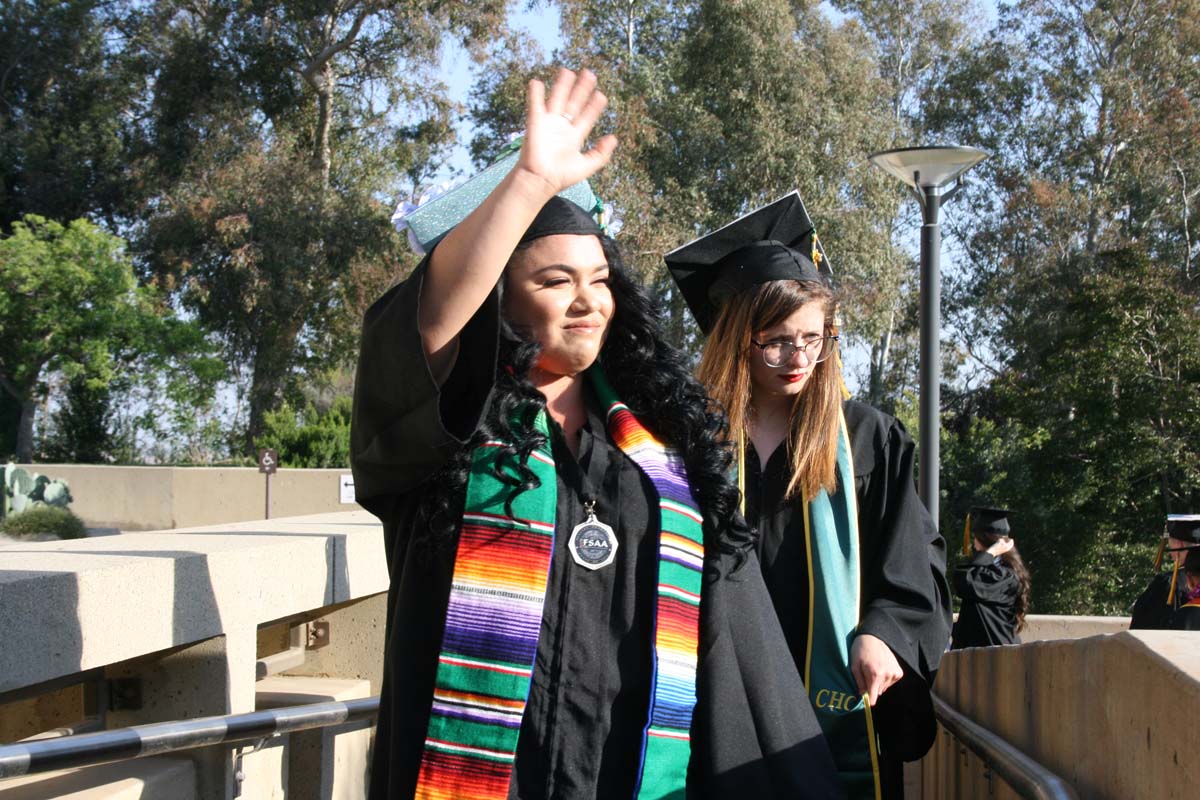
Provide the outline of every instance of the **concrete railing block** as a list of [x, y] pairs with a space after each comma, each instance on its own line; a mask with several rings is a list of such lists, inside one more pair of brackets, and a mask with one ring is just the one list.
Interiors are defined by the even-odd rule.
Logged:
[[[372, 725], [363, 721], [340, 726], [297, 732], [289, 735], [288, 783], [290, 800], [360, 800], [365, 796]], [[258, 682], [256, 693], [258, 709], [265, 709], [332, 701], [346, 701], [370, 696], [370, 683], [365, 680], [280, 676], [271, 676]]]
[[[1196, 709], [1200, 709], [1200, 635], [1188, 632], [1140, 631], [1003, 647], [968, 649], [949, 653], [943, 660], [935, 691], [960, 712], [1002, 737], [1071, 784], [1081, 797], [1103, 800], [1181, 800], [1192, 797], [1200, 775], [1193, 753], [1200, 752], [1200, 730], [1195, 725]], [[975, 797], [984, 773], [979, 760], [943, 743], [928, 756], [922, 773], [925, 797]]]
[[0, 781], [0, 797], [4, 800], [48, 800], [55, 797], [64, 800], [149, 800], [157, 798], [164, 800], [193, 800], [196, 796], [196, 776], [194, 763], [188, 759], [155, 757], [79, 769], [58, 771]]
[[12, 544], [0, 547], [0, 629], [7, 631], [5, 648], [0, 648], [0, 692], [218, 636], [252, 633], [262, 623], [383, 592], [389, 585], [379, 524], [365, 512], [340, 513], [189, 529], [168, 533], [134, 533], [79, 540]]

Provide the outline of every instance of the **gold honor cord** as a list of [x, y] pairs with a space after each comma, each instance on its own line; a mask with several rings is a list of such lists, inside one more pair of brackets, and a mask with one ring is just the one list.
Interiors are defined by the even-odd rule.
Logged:
[[805, 538], [808, 585], [808, 626], [805, 659], [804, 682], [807, 691], [811, 685], [811, 670], [814, 634], [815, 583], [814, 576], [812, 550], [812, 540], [809, 509], [807, 498], [802, 503]]
[[737, 458], [737, 487], [739, 491], [739, 508], [744, 520], [746, 513], [745, 482], [745, 471], [744, 467], [745, 463], [745, 433], [744, 428], [739, 431], [739, 436]]
[[870, 752], [874, 784], [875, 800], [881, 800], [882, 796], [881, 787], [881, 778], [878, 759], [877, 745], [872, 712], [868, 693], [863, 693], [862, 698], [864, 705], [868, 737], [868, 747]]

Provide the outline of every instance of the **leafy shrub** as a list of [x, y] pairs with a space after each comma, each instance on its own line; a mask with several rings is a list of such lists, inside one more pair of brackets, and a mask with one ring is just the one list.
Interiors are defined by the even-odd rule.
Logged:
[[50, 534], [62, 539], [74, 539], [86, 537], [86, 529], [82, 520], [68, 509], [50, 506], [33, 507], [21, 513], [11, 515], [0, 521], [0, 532], [16, 537], [31, 536], [42, 534]]
[[350, 425], [352, 397], [342, 396], [335, 399], [328, 409], [322, 410], [310, 402], [301, 412], [286, 404], [278, 410], [264, 415], [264, 432], [255, 443], [258, 448], [274, 448], [278, 453], [281, 466], [289, 468], [345, 468], [349, 466]]

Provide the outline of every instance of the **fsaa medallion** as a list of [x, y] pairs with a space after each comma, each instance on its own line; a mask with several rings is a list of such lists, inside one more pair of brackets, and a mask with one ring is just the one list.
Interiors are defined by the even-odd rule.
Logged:
[[575, 527], [568, 542], [568, 548], [576, 563], [590, 570], [598, 570], [612, 563], [615, 559], [618, 543], [614, 530], [608, 525], [598, 520], [594, 512], [594, 503], [587, 503], [585, 507], [588, 515], [586, 520]]

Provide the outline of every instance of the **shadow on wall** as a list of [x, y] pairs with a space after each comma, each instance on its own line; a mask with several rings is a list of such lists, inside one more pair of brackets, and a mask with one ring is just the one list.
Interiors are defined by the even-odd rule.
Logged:
[[[79, 589], [75, 573], [49, 570], [15, 570], [0, 568], [0, 630], [4, 631], [5, 642], [0, 648], [0, 743], [10, 743], [50, 728], [76, 723], [82, 707], [82, 695], [41, 699], [36, 696], [57, 688], [52, 684], [39, 691], [22, 691], [24, 687], [35, 686], [49, 679], [78, 672], [82, 661], [83, 637], [78, 615]], [[37, 620], [36, 628], [28, 623]], [[0, 550], [0, 566], [4, 558]]]

